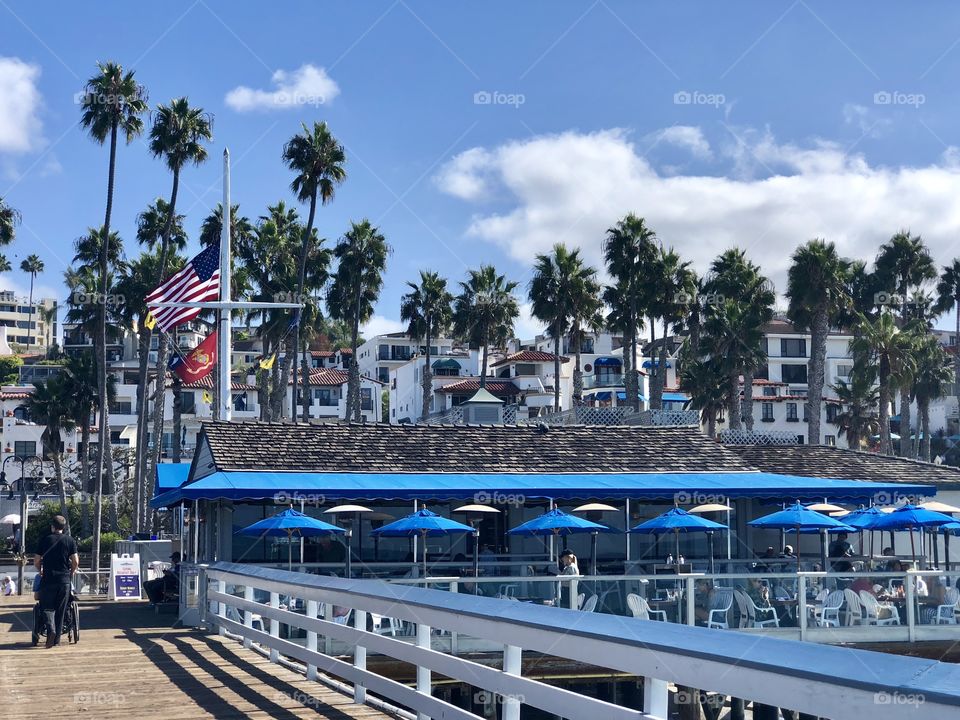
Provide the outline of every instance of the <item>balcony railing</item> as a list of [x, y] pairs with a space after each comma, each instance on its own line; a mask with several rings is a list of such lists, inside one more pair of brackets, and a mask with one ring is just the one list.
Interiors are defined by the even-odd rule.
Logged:
[[605, 374], [583, 375], [583, 389], [589, 389], [609, 387], [624, 387], [625, 377], [623, 373], [603, 373]]

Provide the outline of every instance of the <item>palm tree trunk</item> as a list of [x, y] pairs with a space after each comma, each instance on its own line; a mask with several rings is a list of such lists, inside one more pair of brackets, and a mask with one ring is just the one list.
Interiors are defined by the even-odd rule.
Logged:
[[[92, 571], [99, 571], [100, 536], [102, 519], [102, 503], [103, 477], [110, 453], [109, 410], [107, 399], [107, 360], [106, 339], [107, 305], [104, 301], [100, 306], [98, 334], [98, 343], [100, 354], [98, 393], [100, 405], [100, 419], [98, 431], [99, 451], [99, 464], [97, 474], [94, 529], [92, 545]], [[100, 269], [102, 292], [106, 296], [109, 270], [109, 237], [115, 177], [118, 124], [115, 120], [111, 127], [107, 198], [101, 246]]]
[[[258, 366], [256, 373], [256, 382], [258, 390], [258, 401], [261, 421], [270, 421], [270, 370], [266, 370]], [[270, 358], [270, 344], [268, 339], [264, 339], [262, 344], [264, 358]]]
[[301, 368], [300, 372], [302, 384], [302, 396], [301, 400], [302, 416], [302, 420], [304, 424], [308, 424], [310, 419], [309, 414], [311, 401], [309, 380], [310, 374], [310, 370], [306, 347], [307, 343], [305, 341], [305, 345], [301, 359]]
[[[960, 293], [953, 298], [957, 308], [955, 320], [955, 329], [958, 345], [954, 347], [955, 353], [953, 359], [953, 363], [955, 374], [955, 378], [954, 395], [957, 401], [958, 414], [960, 411], [960, 351], [960, 334]], [[957, 432], [957, 429], [952, 432]]]
[[479, 385], [481, 389], [485, 389], [488, 366], [489, 328], [484, 328], [483, 336], [483, 340], [479, 349], [480, 354], [482, 355]]
[[920, 459], [929, 463], [931, 454], [930, 422], [929, 409], [929, 401], [923, 400], [918, 408], [920, 421], [919, 424], [922, 435], [920, 442]]
[[710, 438], [716, 438], [716, 412], [710, 411], [707, 418], [707, 422], [708, 434]]
[[147, 392], [149, 358], [149, 347], [152, 331], [144, 325], [141, 318], [138, 334], [138, 373], [136, 402], [137, 424], [137, 431], [135, 449], [135, 468], [134, 497], [132, 519], [134, 532], [140, 532], [142, 528], [141, 498], [146, 489], [142, 482], [146, 474], [145, 465], [145, 450], [146, 442], [144, 430], [146, 426], [147, 408], [146, 396]]
[[275, 361], [273, 369], [271, 370], [273, 383], [270, 401], [271, 422], [281, 421], [283, 414], [283, 410], [286, 406], [286, 394], [291, 377], [290, 373], [289, 340], [284, 336], [278, 340], [276, 350], [278, 354], [283, 356], [282, 361]]
[[662, 394], [659, 390], [659, 374], [660, 368], [658, 367], [659, 359], [656, 344], [656, 321], [652, 316], [650, 319], [651, 329], [650, 333], [651, 343], [649, 385], [649, 408], [652, 410], [662, 410]]
[[359, 327], [360, 315], [358, 302], [356, 314], [354, 316], [351, 331], [351, 350], [350, 371], [348, 377], [348, 395], [347, 420], [350, 420], [350, 413], [352, 408], [354, 421], [362, 422], [360, 395], [360, 380], [359, 367], [357, 359], [357, 352], [359, 333]]
[[33, 300], [34, 280], [37, 273], [31, 272], [30, 277], [30, 286], [28, 303], [30, 310], [30, 318], [28, 330], [28, 352], [31, 352], [30, 347], [32, 346], [33, 336], [33, 328], [35, 321], [33, 318]]
[[811, 324], [811, 355], [808, 364], [808, 395], [807, 404], [808, 444], [815, 445], [821, 445], [821, 412], [823, 399], [824, 376], [826, 352], [826, 340], [829, 329], [829, 318], [824, 308], [819, 308], [814, 314]]
[[632, 377], [632, 388], [631, 403], [635, 412], [639, 412], [640, 406], [639, 390], [640, 386], [640, 377], [637, 359], [638, 339], [637, 341], [638, 331], [634, 327], [631, 336], [631, 354], [633, 358], [633, 368], [631, 373]]
[[431, 319], [428, 312], [425, 317], [425, 361], [422, 379], [422, 389], [423, 395], [422, 399], [421, 420], [426, 422], [429, 418], [432, 395], [432, 375], [430, 344], [431, 340]]
[[60, 503], [60, 513], [68, 522], [64, 533], [70, 536], [69, 516], [67, 505], [66, 492], [61, 463], [59, 450], [60, 432], [58, 427], [55, 433], [51, 433], [57, 444], [52, 451], [55, 476]]
[[729, 373], [728, 378], [729, 395], [728, 404], [728, 413], [729, 415], [728, 428], [732, 430], [742, 430], [741, 415], [741, 409], [739, 371], [735, 370]]
[[753, 370], [745, 370], [743, 374], [743, 386], [742, 413], [744, 425], [748, 431], [752, 431], [754, 426], [753, 405], [753, 385], [754, 379]]
[[[632, 363], [629, 352], [628, 332], [624, 332], [623, 343], [621, 347], [623, 359], [622, 372], [622, 380], [627, 397], [630, 398], [630, 388], [632, 373]], [[594, 368], [594, 376], [596, 379], [596, 368]]]
[[[302, 303], [304, 293], [306, 265], [315, 217], [317, 197], [317, 190], [315, 187], [311, 195], [307, 224], [304, 229], [298, 273], [298, 285], [296, 302]], [[301, 325], [303, 315], [302, 308], [297, 310], [296, 320], [294, 330], [294, 354], [300, 349]], [[297, 421], [297, 413], [296, 409], [298, 380], [294, 372], [291, 400], [291, 417], [295, 425]], [[309, 422], [309, 404], [303, 404], [304, 422]], [[305, 387], [308, 387], [308, 378], [304, 376], [303, 381]], [[304, 402], [307, 403], [305, 391], [304, 396]]]
[[901, 438], [900, 443], [900, 456], [907, 458], [914, 458], [912, 434], [912, 420], [910, 392], [908, 387], [902, 387], [900, 393], [900, 434]]
[[90, 409], [88, 408], [81, 427], [81, 443], [83, 447], [81, 461], [81, 484], [82, 489], [81, 496], [82, 500], [81, 527], [82, 536], [85, 537], [90, 533], [90, 499], [89, 463], [90, 455], [89, 451], [90, 439], [90, 425], [89, 421]]
[[560, 413], [560, 351], [561, 347], [560, 342], [560, 322], [558, 318], [554, 334], [554, 412]]
[[880, 441], [880, 450], [881, 454], [892, 454], [892, 448], [890, 432], [890, 385], [889, 370], [885, 368], [886, 361], [882, 357], [880, 361], [879, 382], [879, 412], [880, 432], [881, 436]]

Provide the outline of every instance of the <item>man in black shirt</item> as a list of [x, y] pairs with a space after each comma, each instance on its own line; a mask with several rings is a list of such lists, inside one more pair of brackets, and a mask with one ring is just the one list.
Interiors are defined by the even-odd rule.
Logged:
[[79, 566], [78, 552], [76, 543], [72, 537], [63, 533], [68, 523], [63, 516], [57, 515], [51, 521], [50, 534], [41, 540], [34, 562], [36, 568], [42, 575], [39, 596], [40, 607], [44, 614], [46, 622], [46, 648], [59, 644], [65, 612], [69, 601], [72, 575]]

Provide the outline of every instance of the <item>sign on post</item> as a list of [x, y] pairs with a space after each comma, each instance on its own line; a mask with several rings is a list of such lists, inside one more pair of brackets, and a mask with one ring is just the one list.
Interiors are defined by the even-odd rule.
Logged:
[[108, 596], [110, 600], [122, 601], [127, 600], [141, 600], [140, 554], [121, 554], [111, 554], [110, 584]]

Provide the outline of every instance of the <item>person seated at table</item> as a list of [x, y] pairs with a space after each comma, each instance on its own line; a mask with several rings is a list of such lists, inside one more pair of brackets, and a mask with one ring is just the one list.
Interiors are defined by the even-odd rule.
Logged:
[[562, 569], [559, 574], [562, 575], [580, 575], [577, 558], [573, 552], [569, 550], [564, 550], [560, 556], [560, 562], [562, 566]]
[[870, 577], [862, 576], [858, 576], [850, 586], [850, 589], [859, 594], [860, 591], [863, 590], [875, 596], [876, 596], [875, 586], [873, 581]]
[[709, 620], [710, 610], [714, 595], [714, 589], [712, 580], [705, 578], [699, 578], [696, 583], [694, 601], [696, 622], [700, 625], [706, 625]]
[[[844, 531], [838, 534], [836, 541], [830, 543], [828, 555], [831, 558], [847, 558], [853, 556], [853, 550], [851, 544], [847, 541], [848, 535]], [[832, 570], [835, 572], [848, 572], [852, 569], [852, 565], [849, 561], [840, 560], [832, 563]]]
[[763, 562], [777, 559], [777, 555], [773, 546], [768, 546], [764, 554], [755, 565], [755, 570], [761, 572], [774, 570], [774, 564], [769, 562]]
[[770, 607], [769, 594], [769, 588], [765, 585], [761, 583], [760, 579], [756, 578], [749, 578], [746, 593], [753, 601], [757, 607]]
[[156, 604], [160, 603], [167, 599], [179, 594], [181, 553], [175, 551], [170, 557], [172, 567], [165, 569], [161, 577], [143, 583], [144, 591], [151, 603]]
[[[922, 624], [930, 624], [934, 623], [938, 612], [939, 605], [946, 604], [946, 587], [935, 578], [931, 578], [930, 588], [930, 592], [925, 603], [920, 608], [919, 622]], [[921, 579], [918, 575], [918, 580]]]
[[779, 557], [782, 559], [787, 559], [796, 560], [796, 556], [793, 547], [790, 545], [785, 545]]

